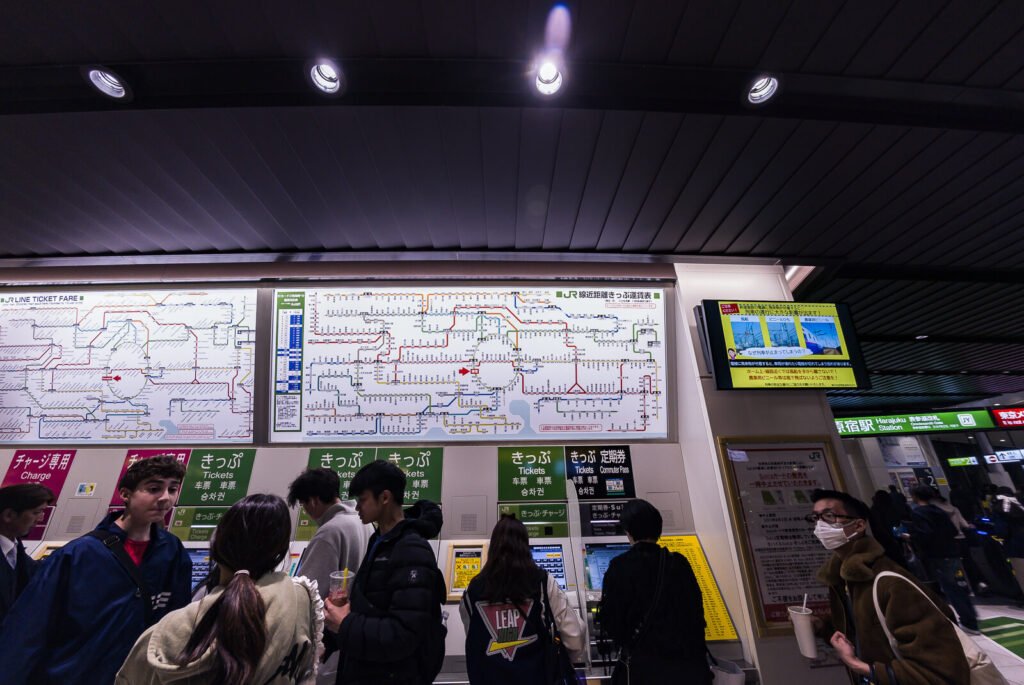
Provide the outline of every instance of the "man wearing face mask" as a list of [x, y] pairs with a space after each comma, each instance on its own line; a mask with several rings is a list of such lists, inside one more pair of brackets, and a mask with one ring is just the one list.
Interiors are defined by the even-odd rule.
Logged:
[[[906, 570], [885, 556], [883, 547], [868, 535], [869, 508], [863, 502], [843, 492], [818, 490], [813, 495], [814, 511], [807, 519], [815, 524], [814, 534], [833, 555], [820, 570], [817, 578], [830, 588], [831, 618], [817, 621], [819, 634], [831, 643], [846, 666], [861, 682], [882, 685], [961, 685], [970, 681], [969, 667], [951, 621], [955, 618], [946, 604], [932, 593], [922, 594], [917, 583]], [[902, 578], [884, 577], [878, 581], [878, 602], [887, 627], [898, 643], [898, 660], [889, 644], [875, 608], [873, 592], [876, 575], [886, 571], [897, 574]]]

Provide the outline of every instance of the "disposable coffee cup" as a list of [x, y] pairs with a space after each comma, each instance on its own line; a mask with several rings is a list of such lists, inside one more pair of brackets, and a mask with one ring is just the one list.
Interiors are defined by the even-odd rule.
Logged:
[[801, 655], [810, 659], [814, 659], [818, 656], [817, 652], [816, 641], [812, 620], [812, 610], [801, 606], [790, 606], [788, 609]]
[[348, 593], [353, 574], [350, 570], [346, 569], [333, 572], [329, 575], [330, 581], [328, 597], [331, 602], [338, 606], [346, 604], [348, 600]]

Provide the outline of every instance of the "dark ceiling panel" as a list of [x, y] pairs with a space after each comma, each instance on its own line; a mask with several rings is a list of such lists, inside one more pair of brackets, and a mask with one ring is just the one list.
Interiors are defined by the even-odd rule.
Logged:
[[876, 29], [889, 15], [898, 4], [898, 0], [882, 0], [868, 3], [845, 2], [836, 19], [832, 21], [812, 51], [807, 57], [800, 70], [807, 73], [830, 74], [842, 73], [864, 44], [869, 41]]
[[523, 111], [521, 147], [518, 182], [518, 201], [515, 245], [517, 249], [534, 249], [543, 244], [545, 226], [549, 208], [552, 183], [558, 149], [558, 141], [561, 125], [561, 111], [553, 109], [537, 109]]
[[640, 11], [634, 3], [615, 0], [598, 0], [591, 2], [582, 2], [577, 5], [574, 14], [573, 36], [569, 54], [578, 59], [608, 62], [618, 61], [623, 55], [634, 12]]
[[1024, 64], [1022, 64], [1022, 39], [1024, 39], [1024, 31], [1018, 31], [1015, 35], [998, 48], [987, 61], [978, 68], [966, 81], [966, 85], [981, 88], [1002, 88], [1016, 77], [1019, 77]]
[[758, 61], [759, 65], [768, 71], [791, 72], [799, 71], [801, 66], [817, 46], [839, 15], [844, 3], [840, 0], [793, 0], [785, 18], [781, 23]]
[[563, 115], [558, 153], [554, 171], [542, 249], [562, 251], [569, 249], [587, 181], [587, 175], [592, 165], [605, 113], [600, 112], [577, 110], [566, 110]]
[[713, 64], [718, 67], [746, 67], [760, 64], [761, 57], [785, 19], [793, 0], [769, 2], [742, 2], [733, 17], [721, 43], [715, 53]]
[[900, 59], [919, 37], [924, 34], [942, 9], [943, 5], [932, 0], [899, 0], [845, 68], [843, 74], [865, 77], [881, 77]]
[[[628, 19], [628, 29], [621, 49], [621, 61], [626, 62], [633, 62], [659, 64], [665, 62], [678, 34], [688, 3], [684, 0], [658, 0], [654, 2], [639, 3], [635, 5]], [[621, 7], [626, 3], [619, 2], [614, 4]]]
[[484, 191], [482, 180], [482, 164], [480, 120], [477, 110], [455, 108], [444, 111], [443, 115], [439, 116], [445, 163], [445, 181], [449, 184], [448, 198], [452, 205], [453, 217], [458, 235], [458, 246], [465, 250], [481, 250], [487, 247], [487, 233], [480, 228], [486, 226]]
[[513, 249], [515, 245], [516, 212], [518, 199], [517, 189], [520, 146], [520, 131], [521, 113], [517, 110], [486, 109], [481, 111], [481, 131], [487, 244], [490, 249]]
[[972, 0], [968, 2], [959, 1], [949, 2], [921, 31], [885, 73], [884, 77], [900, 80], [923, 80], [961, 40], [989, 17], [999, 3], [995, 0]]
[[1007, 44], [1017, 43], [1018, 33], [1024, 26], [1024, 13], [1016, 2], [999, 2], [994, 8], [972, 32], [954, 45], [948, 54], [927, 77], [928, 81], [947, 83], [963, 83], [985, 63], [994, 51]]
[[728, 30], [733, 17], [741, 5], [740, 0], [690, 0], [687, 4], [685, 13], [668, 58], [669, 64], [679, 64], [709, 66], [713, 64], [720, 44]]

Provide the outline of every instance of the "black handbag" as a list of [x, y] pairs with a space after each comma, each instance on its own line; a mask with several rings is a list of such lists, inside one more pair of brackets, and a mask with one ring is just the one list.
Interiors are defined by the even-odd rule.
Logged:
[[[550, 601], [547, 589], [548, 574], [544, 572], [541, 589], [543, 608], [542, 625], [533, 627], [539, 636], [545, 636], [549, 639], [543, 640], [545, 685], [577, 685], [578, 681], [576, 673], [567, 649], [564, 645], [550, 606]], [[516, 605], [525, 622], [530, 623], [529, 615]]]

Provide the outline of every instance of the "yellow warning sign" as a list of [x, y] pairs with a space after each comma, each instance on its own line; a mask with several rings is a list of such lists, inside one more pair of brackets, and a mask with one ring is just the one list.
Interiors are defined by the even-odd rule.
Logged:
[[705, 637], [707, 641], [719, 641], [738, 640], [738, 635], [697, 536], [693, 535], [679, 535], [675, 536], [662, 536], [659, 541], [662, 546], [673, 552], [678, 552], [687, 558], [693, 570], [702, 594], [705, 619], [707, 623]]
[[454, 601], [458, 600], [468, 587], [473, 578], [478, 575], [484, 563], [486, 554], [486, 545], [463, 545], [455, 544], [450, 549], [448, 566], [449, 570], [448, 578], [450, 582], [448, 590], [449, 600]]

